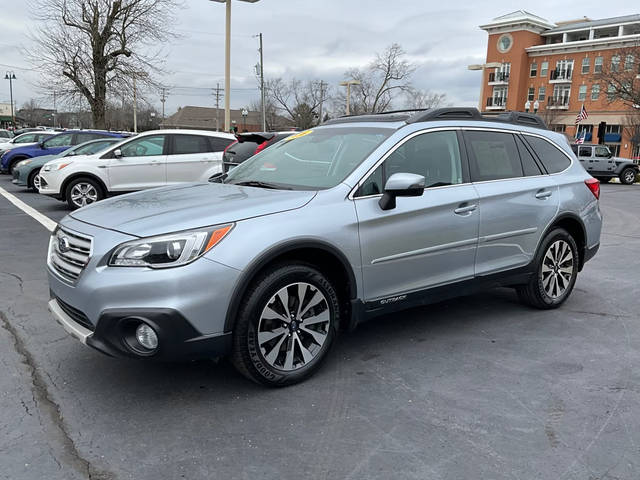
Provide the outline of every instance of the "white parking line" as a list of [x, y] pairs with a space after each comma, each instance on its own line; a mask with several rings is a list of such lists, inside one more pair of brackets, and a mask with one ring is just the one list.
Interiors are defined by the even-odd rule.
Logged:
[[57, 227], [57, 223], [39, 212], [16, 197], [2, 188], [0, 186], [0, 195], [6, 198], [6, 199], [25, 213], [40, 223], [46, 228], [50, 231], [52, 231]]

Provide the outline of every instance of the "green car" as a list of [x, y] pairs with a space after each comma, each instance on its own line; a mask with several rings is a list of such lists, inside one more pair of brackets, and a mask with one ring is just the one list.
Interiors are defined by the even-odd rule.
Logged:
[[33, 190], [38, 191], [40, 184], [39, 173], [42, 166], [46, 163], [50, 161], [66, 157], [81, 155], [89, 155], [97, 153], [111, 145], [122, 140], [122, 138], [117, 138], [104, 138], [88, 141], [68, 149], [56, 155], [47, 155], [23, 160], [18, 162], [12, 173], [13, 177], [12, 183], [17, 185], [26, 187]]

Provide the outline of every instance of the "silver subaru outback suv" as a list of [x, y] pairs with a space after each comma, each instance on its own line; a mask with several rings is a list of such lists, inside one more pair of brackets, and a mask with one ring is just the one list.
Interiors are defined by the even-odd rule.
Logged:
[[309, 377], [325, 359], [339, 331], [352, 330], [367, 318], [496, 286], [513, 286], [524, 303], [542, 309], [557, 308], [567, 299], [585, 262], [594, 256], [599, 246], [602, 220], [599, 204], [599, 184], [577, 161], [565, 137], [548, 130], [538, 116], [513, 112], [489, 119], [471, 108], [448, 108], [416, 112], [339, 118], [287, 138], [211, 182], [167, 187], [112, 198], [75, 211], [63, 219], [51, 238], [48, 255], [51, 313], [68, 332], [82, 342], [109, 355], [145, 359], [170, 360], [229, 355], [240, 373], [265, 385], [288, 385]]

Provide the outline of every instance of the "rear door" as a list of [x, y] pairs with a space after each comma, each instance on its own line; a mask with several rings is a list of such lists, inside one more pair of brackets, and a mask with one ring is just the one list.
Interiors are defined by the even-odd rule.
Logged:
[[[477, 192], [469, 182], [464, 153], [460, 148], [458, 134], [453, 130], [420, 133], [407, 137], [361, 185], [353, 196], [359, 224], [365, 300], [378, 301], [388, 296], [401, 295], [473, 277], [479, 220]], [[396, 207], [387, 211], [380, 209], [379, 202], [384, 184], [393, 173], [413, 173], [425, 176], [427, 186], [422, 197], [398, 197]]]
[[169, 154], [167, 157], [167, 184], [172, 184], [184, 182], [191, 182], [201, 180], [204, 174], [218, 166], [218, 172], [221, 171], [222, 157], [222, 152], [215, 152], [207, 136], [194, 134], [170, 134], [171, 144]]
[[546, 174], [532, 153], [533, 149], [517, 134], [507, 131], [470, 129], [463, 132], [470, 163], [471, 178], [479, 196], [480, 226], [475, 271], [478, 277], [526, 265], [533, 259], [539, 238], [557, 212], [559, 201], [558, 188], [554, 178]]
[[595, 160], [593, 157], [593, 146], [589, 145], [578, 145], [578, 158], [584, 168], [589, 172], [594, 171], [595, 167]]
[[166, 167], [167, 135], [163, 134], [135, 137], [131, 141], [119, 146], [122, 156], [118, 158], [114, 154], [112, 150], [103, 157], [109, 160], [107, 166], [108, 172], [109, 190], [116, 191], [131, 191], [162, 186], [166, 184]]

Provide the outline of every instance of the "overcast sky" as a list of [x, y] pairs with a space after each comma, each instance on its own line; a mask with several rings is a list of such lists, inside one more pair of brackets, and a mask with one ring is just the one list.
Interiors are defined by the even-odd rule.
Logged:
[[[232, 108], [242, 108], [259, 95], [253, 66], [258, 62], [258, 40], [252, 36], [260, 32], [264, 35], [265, 77], [324, 79], [335, 89], [347, 68], [365, 66], [377, 52], [394, 42], [401, 44], [408, 56], [418, 67], [412, 78], [413, 86], [446, 94], [450, 102], [459, 105], [476, 105], [479, 91], [479, 72], [467, 71], [467, 64], [483, 62], [486, 52], [486, 33], [477, 26], [516, 9], [524, 9], [553, 22], [586, 16], [594, 19], [640, 13], [640, 7], [629, 1], [540, 0], [517, 3], [501, 1], [353, 0], [262, 0], [254, 4], [234, 0], [232, 18]], [[165, 47], [166, 68], [170, 73], [160, 80], [170, 88], [166, 106], [167, 116], [183, 105], [214, 106], [212, 91], [217, 82], [224, 83], [224, 5], [205, 0], [185, 0], [186, 8], [178, 12], [175, 28], [181, 37]], [[37, 98], [43, 107], [51, 107], [51, 100], [36, 89], [37, 72], [31, 71], [21, 53], [21, 48], [31, 48], [26, 36], [30, 26], [29, 12], [23, 1], [3, 0], [0, 9], [0, 68], [13, 70], [18, 78], [14, 85], [14, 97], [19, 107], [31, 98]], [[0, 89], [0, 101], [9, 101], [9, 85], [5, 80]], [[149, 93], [148, 99], [159, 108], [159, 94]]]

